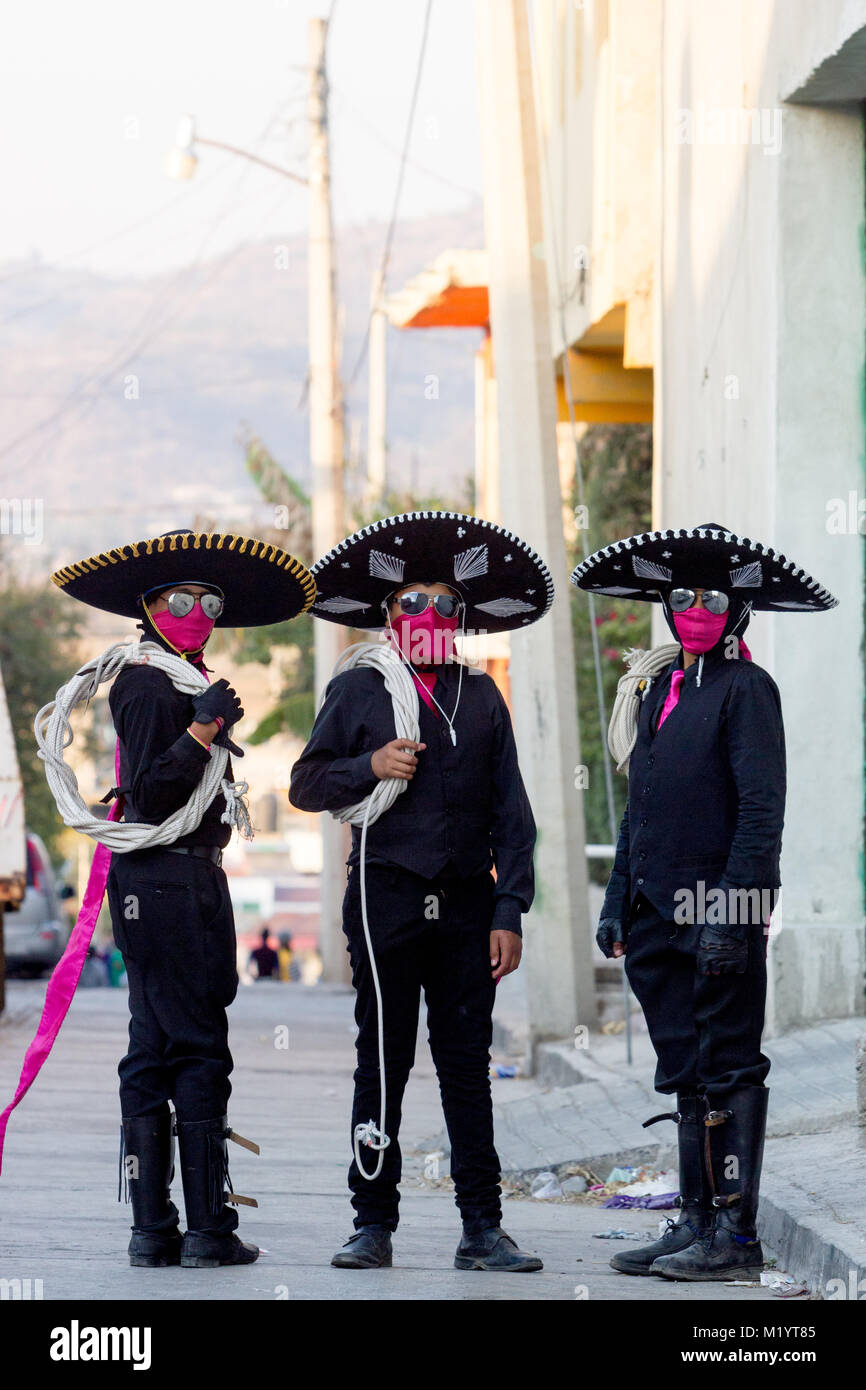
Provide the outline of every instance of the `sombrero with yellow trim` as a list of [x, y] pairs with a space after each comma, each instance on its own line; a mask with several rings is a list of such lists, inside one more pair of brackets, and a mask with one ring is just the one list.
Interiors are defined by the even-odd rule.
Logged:
[[140, 598], [144, 593], [176, 583], [197, 583], [219, 587], [224, 597], [224, 609], [215, 625], [227, 627], [251, 627], [287, 621], [310, 608], [316, 596], [316, 583], [307, 567], [289, 553], [269, 542], [232, 534], [198, 533], [183, 528], [160, 536], [119, 546], [57, 570], [50, 578], [62, 591], [98, 609], [133, 619], [141, 617]]

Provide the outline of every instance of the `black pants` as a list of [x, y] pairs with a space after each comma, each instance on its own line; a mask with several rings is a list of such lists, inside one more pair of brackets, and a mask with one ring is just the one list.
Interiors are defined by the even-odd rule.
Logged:
[[[489, 936], [493, 910], [493, 881], [489, 873], [470, 879], [425, 879], [398, 868], [371, 864], [366, 873], [368, 917], [383, 1001], [387, 1106], [385, 1131], [390, 1138], [380, 1176], [371, 1183], [360, 1174], [353, 1158], [348, 1174], [356, 1227], [374, 1223], [397, 1229], [401, 1156], [398, 1140], [403, 1092], [414, 1061], [421, 990], [427, 1003], [429, 1036], [451, 1147], [451, 1174], [462, 1219], [474, 1225], [498, 1225], [501, 1219], [499, 1161], [494, 1145], [489, 1067], [495, 990], [489, 956]], [[359, 869], [352, 869], [344, 900], [343, 921], [357, 994], [355, 1016], [358, 1027], [352, 1135], [356, 1124], [380, 1118], [377, 1006], [361, 917]], [[361, 1147], [364, 1170], [373, 1172], [378, 1155], [373, 1149]]]
[[237, 993], [236, 942], [232, 907], [224, 871], [210, 860], [156, 849], [113, 855], [108, 881], [108, 895], [116, 943], [123, 956], [129, 985], [129, 1049], [119, 1066], [121, 1110], [124, 1117], [163, 1112], [171, 1098], [181, 1120], [203, 1120], [225, 1115], [231, 1088], [229, 1077], [233, 1064], [229, 1049], [226, 1009]]
[[744, 974], [702, 975], [696, 965], [701, 925], [680, 925], [666, 920], [640, 894], [632, 906], [625, 960], [628, 981], [641, 1004], [658, 1061], [655, 1086], [660, 1093], [701, 1090], [712, 1097], [742, 1086], [763, 1084], [771, 1065], [760, 1049], [766, 997], [766, 961], [764, 928], [759, 925], [744, 928], [749, 934], [749, 964]]

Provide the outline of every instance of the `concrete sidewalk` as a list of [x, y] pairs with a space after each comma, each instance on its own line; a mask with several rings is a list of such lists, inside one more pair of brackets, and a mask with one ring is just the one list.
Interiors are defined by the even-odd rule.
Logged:
[[[825, 1023], [765, 1041], [762, 1049], [771, 1058], [769, 1118], [759, 1223], [762, 1237], [777, 1253], [781, 1267], [826, 1295], [830, 1279], [866, 1281], [866, 1211], [858, 1196], [866, 1170], [866, 1128], [858, 1123], [855, 1064], [855, 1044], [866, 1026], [862, 1017]], [[675, 1130], [669, 1123], [642, 1129], [644, 1119], [675, 1108], [675, 1100], [654, 1091], [655, 1060], [641, 1015], [633, 1016], [633, 1064], [627, 1065], [624, 1035], [589, 1034], [578, 1047], [569, 1042], [541, 1044], [536, 1051], [533, 1081], [515, 1081], [496, 1109], [497, 1142], [504, 1172], [522, 1173], [586, 1163], [603, 1178], [613, 1165], [647, 1163], [665, 1167], [675, 1163]], [[499, 1020], [496, 1040], [503, 1054], [526, 1059], [526, 1035], [516, 990]]]
[[[597, 1238], [596, 1234], [617, 1226], [635, 1232], [635, 1244], [657, 1233], [659, 1213], [606, 1211], [587, 1203], [545, 1203], [515, 1198], [505, 1203], [505, 1225], [525, 1247], [541, 1253], [546, 1269], [533, 1275], [489, 1275], [455, 1271], [452, 1262], [460, 1227], [451, 1191], [424, 1182], [425, 1139], [441, 1125], [438, 1089], [426, 1045], [420, 1038], [417, 1065], [407, 1089], [402, 1138], [405, 1174], [393, 1270], [357, 1272], [333, 1270], [329, 1257], [352, 1231], [345, 1181], [354, 1054], [351, 992], [329, 987], [280, 986], [269, 982], [242, 989], [230, 1012], [235, 1090], [229, 1116], [237, 1131], [261, 1143], [261, 1158], [230, 1145], [234, 1186], [259, 1200], [259, 1210], [241, 1209], [241, 1234], [266, 1250], [255, 1265], [214, 1271], [130, 1269], [125, 1255], [131, 1209], [116, 1202], [119, 1117], [115, 1068], [125, 1046], [127, 1006], [124, 992], [106, 989], [79, 990], [52, 1055], [39, 1079], [10, 1121], [0, 1187], [0, 1279], [41, 1279], [44, 1299], [418, 1300], [665, 1301], [670, 1303], [724, 1300], [743, 1304], [773, 1299], [769, 1291], [627, 1278], [609, 1269], [608, 1257], [626, 1244]], [[0, 1022], [0, 1094], [7, 1103], [40, 1011], [44, 983], [10, 981], [8, 1014]], [[516, 1130], [507, 1098], [517, 1085], [532, 1114], [541, 1117], [551, 1101], [537, 1082], [494, 1082], [505, 1145]]]

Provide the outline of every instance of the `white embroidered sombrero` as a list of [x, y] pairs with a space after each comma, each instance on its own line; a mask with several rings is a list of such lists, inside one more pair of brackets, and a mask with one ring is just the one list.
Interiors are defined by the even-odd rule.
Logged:
[[570, 583], [582, 589], [611, 596], [658, 602], [661, 592], [672, 586], [716, 587], [744, 598], [754, 611], [824, 611], [837, 606], [838, 600], [815, 579], [783, 554], [712, 522], [695, 528], [644, 533], [619, 540], [594, 552], [573, 570]]
[[456, 590], [466, 604], [464, 626], [469, 631], [494, 633], [523, 627], [540, 619], [550, 608], [555, 593], [552, 578], [546, 565], [531, 547], [505, 528], [477, 517], [451, 512], [420, 511], [385, 518], [349, 536], [311, 568], [318, 594], [311, 610], [314, 616], [359, 629], [381, 628], [386, 624], [382, 604], [394, 591], [411, 583], [442, 582]]

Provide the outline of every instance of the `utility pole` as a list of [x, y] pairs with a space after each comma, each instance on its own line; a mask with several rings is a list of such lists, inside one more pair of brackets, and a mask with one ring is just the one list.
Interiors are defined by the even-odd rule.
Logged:
[[386, 442], [387, 418], [386, 380], [387, 360], [387, 319], [384, 303], [384, 279], [380, 268], [374, 273], [371, 296], [369, 343], [369, 379], [367, 476], [366, 499], [368, 503], [381, 501], [385, 494], [387, 482]]
[[580, 760], [574, 659], [556, 439], [557, 410], [545, 262], [536, 253], [543, 243], [538, 146], [526, 0], [476, 0], [485, 215], [493, 354], [496, 383], [502, 521], [538, 550], [554, 574], [558, 600], [544, 620], [513, 636], [510, 679], [519, 752], [540, 833], [536, 855], [537, 903], [526, 920], [529, 1025], [533, 1039], [568, 1036], [578, 1024], [591, 1025], [597, 1016], [590, 940], [583, 812], [576, 774]]
[[[334, 235], [332, 223], [326, 58], [327, 20], [312, 17], [308, 22], [309, 118], [309, 184], [310, 188], [308, 270], [309, 399], [313, 549], [316, 560], [329, 551], [345, 534], [343, 462], [344, 444], [344, 419], [339, 364]], [[323, 814], [321, 820], [323, 855], [321, 886], [320, 947], [325, 980], [347, 981], [350, 975], [341, 926], [341, 904], [345, 886], [344, 862], [347, 857], [347, 828]], [[345, 631], [340, 625], [314, 619], [315, 649], [315, 689], [317, 705], [345, 643]]]

